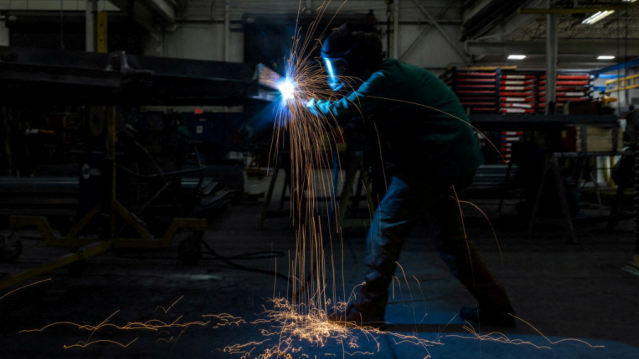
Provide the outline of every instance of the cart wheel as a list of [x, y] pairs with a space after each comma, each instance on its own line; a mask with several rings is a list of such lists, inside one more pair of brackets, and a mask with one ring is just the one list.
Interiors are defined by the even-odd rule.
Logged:
[[181, 241], [178, 247], [178, 254], [183, 263], [189, 265], [193, 265], [197, 264], [202, 257], [203, 253], [201, 242], [203, 234], [203, 232], [195, 232]]
[[19, 258], [22, 252], [22, 241], [20, 240], [20, 236], [18, 232], [14, 230], [10, 235], [6, 235], [0, 234], [0, 262], [9, 263], [13, 262]]

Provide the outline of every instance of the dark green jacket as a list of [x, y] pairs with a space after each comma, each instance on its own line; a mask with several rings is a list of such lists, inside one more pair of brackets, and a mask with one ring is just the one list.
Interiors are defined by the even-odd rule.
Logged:
[[[402, 172], [444, 179], [458, 176], [475, 170], [484, 161], [478, 143], [464, 110], [455, 94], [436, 76], [427, 70], [392, 59], [386, 59], [374, 73], [355, 91], [337, 101], [318, 100], [308, 107], [311, 112], [322, 113], [328, 117], [334, 117], [338, 123], [343, 124], [354, 118], [374, 119], [376, 129], [382, 141], [388, 144], [394, 157], [393, 162], [400, 166]], [[373, 125], [367, 122], [368, 127]]]

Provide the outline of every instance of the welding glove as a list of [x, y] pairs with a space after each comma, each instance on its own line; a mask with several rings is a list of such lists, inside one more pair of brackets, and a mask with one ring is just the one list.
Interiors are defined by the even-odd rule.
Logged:
[[310, 113], [317, 116], [323, 115], [322, 114], [317, 107], [315, 98], [313, 98], [306, 102], [305, 106]]

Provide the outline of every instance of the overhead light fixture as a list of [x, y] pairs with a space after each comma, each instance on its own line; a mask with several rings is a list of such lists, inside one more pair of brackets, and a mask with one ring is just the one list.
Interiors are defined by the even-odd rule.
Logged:
[[596, 58], [599, 60], [611, 60], [615, 58], [615, 56], [609, 55], [601, 55]]
[[522, 60], [526, 58], [526, 55], [509, 55], [507, 58], [507, 59], [512, 60]]
[[614, 12], [613, 10], [610, 10], [606, 11], [600, 11], [596, 13], [582, 21], [582, 24], [586, 24], [591, 25], [601, 20]]
[[[614, 13], [614, 10], [609, 10], [607, 11], [600, 11], [596, 13], [582, 21], [582, 24], [586, 24], [591, 25], [599, 21], [613, 13]], [[638, 0], [623, 0], [623, 2], [628, 2], [633, 3]]]

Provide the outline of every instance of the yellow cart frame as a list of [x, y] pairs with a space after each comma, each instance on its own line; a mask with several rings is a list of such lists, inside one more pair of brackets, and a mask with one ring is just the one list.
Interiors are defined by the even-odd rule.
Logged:
[[[36, 227], [49, 247], [79, 247], [76, 253], [68, 254], [40, 267], [0, 280], [0, 290], [5, 289], [34, 277], [115, 248], [166, 248], [170, 246], [176, 234], [181, 230], [197, 231], [204, 232], [208, 227], [207, 219], [185, 218], [175, 218], [165, 233], [161, 238], [154, 238], [142, 224], [116, 199], [115, 178], [116, 174], [115, 153], [115, 144], [116, 112], [115, 108], [111, 106], [108, 124], [107, 141], [107, 157], [114, 166], [111, 170], [109, 214], [110, 218], [110, 239], [104, 240], [89, 238], [81, 238], [77, 236], [98, 214], [102, 213], [102, 204], [99, 204], [83, 218], [71, 228], [67, 234], [61, 237], [55, 236], [46, 218], [41, 216], [10, 216], [10, 226], [15, 229], [27, 227]], [[123, 218], [138, 234], [140, 238], [116, 238], [116, 214]], [[191, 244], [199, 245], [199, 242]]]

